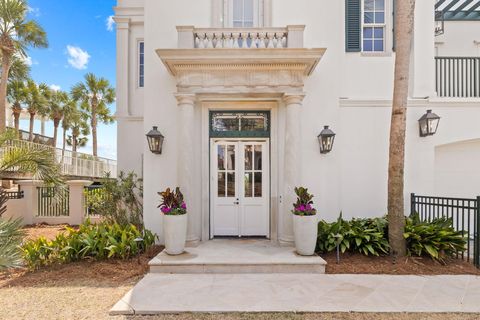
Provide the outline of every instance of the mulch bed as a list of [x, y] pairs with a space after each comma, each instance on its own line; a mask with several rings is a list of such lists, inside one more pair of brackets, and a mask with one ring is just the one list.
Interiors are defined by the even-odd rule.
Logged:
[[35, 225], [26, 225], [23, 229], [26, 233], [26, 239], [30, 240], [32, 239], [36, 239], [42, 236], [49, 240], [53, 240], [58, 234], [66, 230], [65, 227], [73, 227], [65, 224], [59, 225], [37, 224]]
[[135, 258], [124, 260], [105, 260], [101, 261], [91, 260], [85, 260], [63, 265], [54, 265], [46, 267], [36, 271], [18, 270], [2, 273], [0, 273], [0, 288], [5, 287], [24, 287], [49, 286], [60, 286], [80, 284], [84, 285], [88, 283], [105, 286], [115, 286], [122, 285], [131, 280], [134, 282], [148, 272], [148, 262], [160, 252], [164, 248], [160, 246], [153, 246], [145, 253]]
[[480, 269], [477, 269], [472, 263], [458, 259], [449, 259], [443, 264], [439, 262], [435, 261], [428, 257], [410, 257], [399, 259], [394, 263], [392, 257], [388, 256], [375, 257], [352, 253], [340, 254], [340, 264], [336, 263], [336, 254], [332, 252], [327, 254], [321, 254], [321, 257], [327, 261], [326, 273], [331, 274], [384, 274], [409, 275], [480, 275]]

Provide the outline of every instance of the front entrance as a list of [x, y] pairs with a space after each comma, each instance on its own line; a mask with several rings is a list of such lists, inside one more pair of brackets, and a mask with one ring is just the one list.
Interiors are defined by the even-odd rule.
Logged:
[[254, 139], [212, 139], [211, 170], [211, 205], [211, 236], [258, 236], [269, 237], [270, 211], [270, 180], [269, 139]]

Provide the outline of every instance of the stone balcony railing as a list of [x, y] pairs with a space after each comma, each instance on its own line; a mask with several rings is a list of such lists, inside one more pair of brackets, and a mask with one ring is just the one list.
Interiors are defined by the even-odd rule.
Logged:
[[184, 49], [192, 49], [237, 48], [241, 49], [284, 48], [303, 48], [303, 37], [305, 25], [291, 25], [283, 28], [196, 28], [193, 26], [177, 26], [178, 36], [178, 47]]

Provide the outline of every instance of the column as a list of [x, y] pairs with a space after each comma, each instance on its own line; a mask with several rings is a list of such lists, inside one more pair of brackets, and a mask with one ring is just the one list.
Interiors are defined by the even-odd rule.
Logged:
[[194, 193], [198, 191], [194, 187], [195, 165], [196, 161], [194, 152], [195, 148], [195, 138], [194, 129], [195, 125], [194, 118], [195, 94], [176, 94], [179, 110], [179, 114], [177, 130], [177, 135], [178, 139], [177, 146], [178, 153], [177, 166], [178, 185], [184, 195], [188, 210], [188, 220], [187, 241], [194, 244], [200, 241], [201, 217], [200, 204], [194, 202], [198, 195]]
[[286, 108], [285, 138], [284, 155], [284, 182], [282, 202], [283, 204], [279, 219], [279, 241], [282, 243], [291, 243], [294, 241], [293, 226], [293, 220], [291, 211], [296, 199], [294, 188], [301, 185], [301, 174], [302, 158], [300, 116], [301, 108], [304, 97], [304, 93], [284, 94], [284, 101]]
[[20, 190], [24, 192], [24, 198], [21, 200], [24, 201], [24, 208], [23, 212], [19, 212], [15, 217], [23, 217], [23, 225], [29, 225], [34, 223], [34, 219], [38, 213], [38, 200], [37, 187], [42, 186], [42, 181], [34, 180], [22, 180], [18, 182]]
[[130, 115], [129, 110], [129, 77], [128, 66], [130, 65], [129, 56], [129, 34], [130, 18], [116, 17], [114, 19], [116, 23], [117, 53], [117, 66], [116, 91], [117, 95], [116, 108], [116, 117], [124, 117]]
[[72, 180], [65, 183], [68, 185], [69, 191], [69, 224], [74, 225], [79, 225], [84, 222], [85, 214], [85, 203], [84, 188], [92, 184], [92, 181], [82, 180]]

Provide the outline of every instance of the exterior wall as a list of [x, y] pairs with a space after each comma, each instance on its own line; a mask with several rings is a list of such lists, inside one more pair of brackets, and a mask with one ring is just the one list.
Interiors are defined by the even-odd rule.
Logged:
[[[387, 196], [388, 144], [395, 53], [390, 50], [383, 54], [346, 53], [344, 45], [344, 1], [272, 0], [272, 26], [284, 26], [294, 24], [305, 24], [305, 48], [327, 48], [327, 52], [313, 74], [306, 81], [304, 90], [306, 94], [301, 111], [301, 138], [302, 162], [298, 164], [302, 182], [316, 195], [315, 201], [322, 219], [334, 220], [342, 210], [345, 217], [364, 216], [379, 216], [386, 213]], [[160, 235], [162, 241], [162, 218], [157, 207], [159, 200], [158, 191], [178, 185], [178, 169], [179, 131], [182, 125], [175, 96], [176, 89], [175, 80], [167, 71], [154, 50], [162, 48], [177, 48], [176, 25], [193, 25], [197, 27], [210, 27], [213, 21], [211, 0], [188, 0], [166, 1], [146, 0], [143, 35], [145, 40], [145, 89], [140, 90], [130, 87], [129, 94], [135, 108], [143, 108], [132, 113], [139, 119], [135, 122], [127, 121], [119, 123], [119, 155], [119, 166], [138, 168], [139, 154], [144, 153], [144, 214], [147, 227]], [[435, 180], [435, 172], [458, 162], [445, 154], [443, 145], [467, 140], [480, 138], [480, 127], [474, 120], [480, 118], [480, 106], [477, 101], [451, 101], [435, 99], [435, 78], [434, 63], [435, 49], [433, 0], [417, 1], [411, 77], [411, 102], [408, 110], [405, 198], [408, 212], [408, 196], [411, 192], [449, 196], [450, 188], [442, 188], [443, 180]], [[202, 134], [202, 106], [198, 102], [195, 108], [194, 140], [191, 155], [196, 160], [191, 181], [191, 188], [198, 191], [189, 201], [189, 210], [198, 210], [209, 196], [208, 189], [202, 183], [202, 145], [208, 142]], [[437, 135], [420, 139], [418, 132], [418, 120], [429, 107], [442, 117]], [[155, 124], [165, 137], [163, 155], [153, 155], [148, 149], [144, 135]], [[337, 134], [333, 152], [326, 155], [320, 155], [317, 137], [324, 125], [329, 125]], [[287, 147], [282, 139], [285, 135], [285, 104], [279, 101], [276, 129], [279, 138], [276, 147], [279, 155], [283, 155]], [[283, 169], [283, 157], [278, 157], [278, 173]], [[283, 196], [281, 174], [279, 174], [279, 197]], [[281, 210], [290, 210], [289, 204], [278, 204]], [[472, 155], [466, 151], [458, 155], [463, 159]], [[122, 0], [122, 6], [139, 2]], [[476, 182], [468, 180], [471, 188], [477, 188]], [[132, 33], [129, 39], [131, 44], [137, 37]], [[129, 74], [129, 81], [134, 81], [135, 75]], [[387, 49], [392, 43], [391, 37], [387, 42]], [[461, 174], [466, 179], [474, 179], [468, 175]], [[121, 69], [125, 66], [120, 59], [119, 64]], [[467, 150], [478, 145], [468, 145]], [[136, 62], [129, 69], [136, 68]]]
[[480, 56], [480, 21], [445, 21], [444, 34], [437, 37], [435, 37], [435, 47], [437, 56]]

